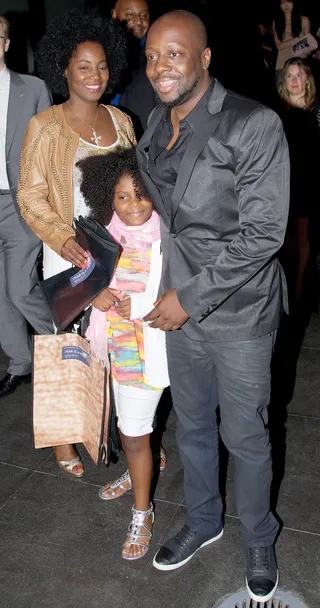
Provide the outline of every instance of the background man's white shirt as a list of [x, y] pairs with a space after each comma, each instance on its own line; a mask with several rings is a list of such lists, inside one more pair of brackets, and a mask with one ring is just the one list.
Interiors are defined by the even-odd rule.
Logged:
[[6, 141], [7, 119], [8, 107], [10, 84], [10, 72], [5, 66], [0, 72], [0, 189], [6, 190], [10, 190], [6, 168], [6, 155], [5, 151]]

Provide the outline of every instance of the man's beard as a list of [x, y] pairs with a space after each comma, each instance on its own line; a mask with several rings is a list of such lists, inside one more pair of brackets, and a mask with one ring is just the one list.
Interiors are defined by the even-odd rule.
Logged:
[[166, 102], [161, 99], [156, 91], [155, 90], [156, 98], [157, 102], [162, 105], [169, 109], [173, 108], [173, 107], [182, 105], [183, 104], [191, 98], [193, 92], [196, 88], [200, 80], [200, 75], [195, 81], [190, 88], [183, 92], [174, 100]]

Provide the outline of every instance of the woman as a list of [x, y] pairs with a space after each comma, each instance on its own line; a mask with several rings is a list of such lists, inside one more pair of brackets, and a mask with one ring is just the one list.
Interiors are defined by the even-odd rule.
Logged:
[[[47, 278], [73, 265], [85, 268], [88, 255], [76, 242], [72, 222], [75, 217], [88, 215], [88, 211], [80, 191], [80, 171], [75, 165], [80, 159], [97, 154], [103, 154], [135, 145], [135, 138], [131, 120], [118, 109], [100, 104], [99, 100], [105, 92], [111, 93], [117, 85], [126, 63], [126, 44], [124, 32], [116, 23], [91, 15], [83, 15], [76, 10], [52, 21], [39, 45], [38, 60], [39, 72], [53, 93], [67, 99], [60, 105], [55, 105], [32, 118], [26, 132], [22, 151], [18, 200], [22, 215], [30, 227], [44, 243], [44, 277]], [[62, 472], [73, 477], [81, 477], [85, 471], [73, 445], [55, 447], [57, 462]]]
[[[288, 52], [294, 43], [298, 41], [302, 37], [310, 33], [310, 22], [309, 18], [300, 14], [296, 0], [280, 0], [280, 4], [276, 18], [273, 22], [273, 31], [274, 39], [278, 52], [278, 57], [276, 69], [279, 70], [283, 68], [285, 62], [288, 58]], [[307, 56], [310, 51], [306, 50], [302, 56]]]
[[283, 80], [278, 87], [278, 93], [282, 102], [281, 114], [289, 147], [291, 168], [291, 190], [289, 219], [286, 240], [283, 252], [283, 261], [288, 277], [292, 298], [295, 305], [301, 299], [304, 276], [310, 254], [311, 240], [310, 228], [313, 227], [310, 220], [317, 214], [318, 188], [318, 177], [320, 162], [320, 137], [316, 117], [317, 106], [315, 81], [310, 68], [302, 59], [293, 58], [286, 62], [283, 72]]
[[292, 58], [285, 63], [283, 74], [283, 81], [278, 88], [278, 93], [282, 101], [287, 108], [288, 109], [293, 107], [303, 109], [309, 111], [316, 112], [318, 108], [317, 103], [315, 78], [314, 78], [310, 66], [302, 59], [296, 58]]

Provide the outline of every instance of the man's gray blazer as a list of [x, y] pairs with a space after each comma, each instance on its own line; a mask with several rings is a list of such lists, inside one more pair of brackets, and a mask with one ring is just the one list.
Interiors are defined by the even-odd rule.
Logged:
[[10, 70], [10, 84], [7, 119], [6, 142], [6, 151], [7, 175], [13, 199], [15, 201], [18, 184], [20, 163], [20, 154], [26, 128], [31, 117], [52, 105], [52, 100], [49, 92], [44, 82], [38, 78], [33, 76], [19, 74]]
[[170, 218], [167, 213], [158, 189], [151, 179], [148, 170], [148, 158], [150, 142], [165, 110], [161, 105], [154, 110], [147, 129], [137, 148], [138, 161], [145, 184], [161, 217], [163, 259], [162, 292], [176, 287], [179, 301], [191, 318], [181, 329], [193, 340], [228, 341], [252, 339], [269, 333], [278, 326], [283, 306], [286, 302], [286, 286], [282, 269], [275, 256], [283, 243], [287, 222], [289, 202], [289, 161], [287, 145], [281, 122], [274, 112], [255, 102], [228, 91], [216, 81], [204, 115], [194, 120], [192, 138], [183, 157], [172, 198]]

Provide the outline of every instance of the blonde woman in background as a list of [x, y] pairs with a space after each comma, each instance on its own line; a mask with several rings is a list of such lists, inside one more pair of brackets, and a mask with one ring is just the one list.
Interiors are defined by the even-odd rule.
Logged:
[[319, 113], [316, 96], [316, 84], [310, 68], [303, 59], [293, 58], [285, 63], [282, 80], [278, 87], [278, 94], [282, 103], [280, 112], [289, 146], [291, 169], [291, 189], [289, 219], [285, 244], [282, 253], [284, 257], [283, 262], [287, 275], [291, 296], [291, 303], [298, 304], [301, 300], [305, 274], [313, 243], [316, 244], [316, 221], [312, 224], [311, 219], [318, 217], [319, 196], [320, 138], [316, 117]]

